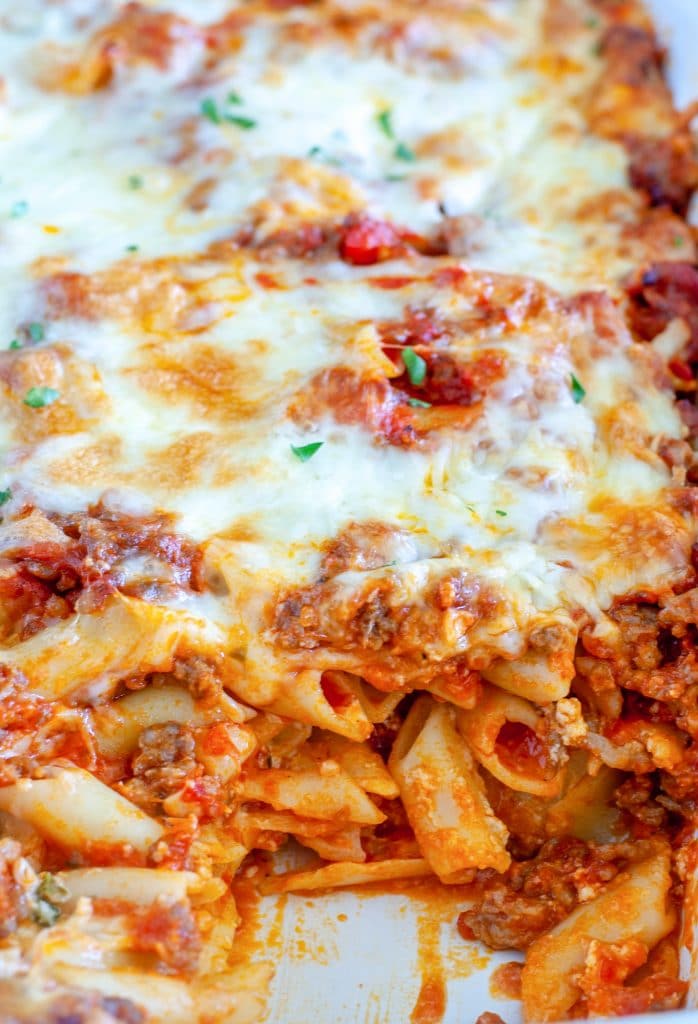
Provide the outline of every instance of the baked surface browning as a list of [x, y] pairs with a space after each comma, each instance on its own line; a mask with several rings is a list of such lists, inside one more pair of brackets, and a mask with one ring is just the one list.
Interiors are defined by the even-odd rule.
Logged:
[[[681, 1006], [677, 945], [698, 789], [696, 492], [698, 272], [688, 210], [698, 171], [689, 113], [675, 110], [664, 76], [664, 53], [644, 8], [633, 0], [507, 0], [252, 2], [67, 3], [1, 14], [4, 79], [0, 100], [8, 168], [0, 187], [6, 214], [0, 230], [5, 350], [0, 356], [0, 1001], [12, 1021], [240, 1024], [262, 1020], [271, 967], [244, 961], [234, 939], [247, 891], [290, 892], [425, 877], [472, 888], [458, 925], [463, 937], [526, 953], [520, 988], [527, 1022]], [[312, 863], [279, 873], [271, 856], [290, 841], [311, 851]]]

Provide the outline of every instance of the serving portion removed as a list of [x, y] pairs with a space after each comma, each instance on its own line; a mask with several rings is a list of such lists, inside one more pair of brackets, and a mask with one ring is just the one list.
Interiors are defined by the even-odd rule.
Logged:
[[[0, 318], [6, 351], [0, 354], [0, 1002], [12, 1022], [247, 1024], [264, 1018], [271, 967], [245, 955], [239, 912], [255, 894], [292, 893], [428, 878], [464, 894], [457, 940], [526, 953], [508, 975], [530, 1022], [680, 1007], [688, 988], [677, 972], [682, 900], [691, 875], [698, 778], [698, 548], [696, 544], [698, 289], [693, 230], [685, 219], [698, 174], [690, 111], [674, 110], [651, 20], [635, 0], [322, 0], [34, 2], [20, 11], [1, 7]], [[442, 1019], [444, 994], [417, 1004], [413, 1024]], [[275, 852], [299, 847], [308, 855], [283, 867]]]

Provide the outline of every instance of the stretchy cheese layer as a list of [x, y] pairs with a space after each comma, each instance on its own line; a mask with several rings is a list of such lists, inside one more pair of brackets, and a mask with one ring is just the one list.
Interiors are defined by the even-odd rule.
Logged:
[[[214, 881], [261, 836], [292, 833], [329, 861], [361, 863], [360, 830], [384, 820], [365, 792], [394, 799], [399, 788], [416, 837], [407, 875], [433, 869], [445, 882], [468, 880], [476, 867], [505, 871], [506, 827], [494, 817], [469, 752], [453, 754], [488, 824], [480, 846], [461, 855], [437, 826], [422, 831], [418, 792], [428, 773], [395, 746], [389, 774], [371, 760], [361, 775], [337, 737], [359, 743], [415, 688], [452, 703], [447, 710], [421, 697], [403, 728], [423, 728], [455, 751], [454, 707], [471, 714], [481, 685], [532, 703], [508, 705], [501, 722], [556, 722], [555, 743], [581, 747], [609, 771], [674, 767], [672, 739], [642, 740], [615, 761], [594, 718], [595, 746], [578, 723], [579, 690], [568, 700], [580, 635], [590, 654], [609, 659], [625, 642], [619, 602], [663, 603], [692, 582], [694, 506], [685, 487], [688, 436], [673, 390], [691, 325], [670, 317], [652, 342], [627, 317], [627, 289], [639, 267], [687, 264], [695, 254], [679, 196], [662, 192], [652, 176], [659, 160], [642, 148], [677, 138], [667, 176], [676, 183], [688, 158], [656, 56], [638, 57], [648, 25], [636, 5], [551, 0], [302, 3], [172, 0], [141, 5], [65, 0], [0, 11], [0, 664], [24, 699], [53, 702], [61, 727], [48, 730], [41, 753], [28, 738], [8, 743], [0, 813], [49, 843], [79, 851], [74, 865], [160, 864], [164, 900], [185, 900], [188, 882], [168, 890], [159, 843], [171, 842], [173, 821], [207, 821], [199, 851], [175, 864]], [[162, 957], [172, 977], [148, 992], [136, 962], [132, 988], [97, 980], [86, 956], [42, 974], [63, 984], [130, 998], [155, 1020], [249, 1021], [260, 1008], [238, 979], [242, 1016], [224, 1016], [211, 984], [177, 988], [192, 966], [153, 941], [135, 955]], [[130, 761], [143, 730], [164, 721], [147, 708], [120, 715], [121, 701], [162, 688], [166, 720], [195, 731], [187, 751], [199, 774], [154, 799]], [[36, 804], [69, 806], [68, 793], [102, 785], [116, 802], [99, 841], [127, 853], [96, 854], [88, 812], [62, 834]], [[334, 802], [289, 801], [284, 773], [340, 764]], [[192, 667], [198, 656], [225, 690], [215, 706]], [[66, 726], [80, 730], [91, 757], [49, 738]], [[63, 938], [71, 949], [86, 941], [79, 904]], [[558, 775], [513, 790], [559, 796]], [[254, 834], [240, 816], [264, 804], [265, 822]], [[272, 752], [282, 718], [295, 738]], [[673, 919], [646, 931], [651, 946], [673, 927]], [[472, 755], [499, 779], [493, 752]], [[220, 952], [206, 954], [206, 978], [220, 968]], [[236, 849], [226, 862], [214, 843], [224, 837]]]
[[[390, 276], [412, 278], [400, 287], [378, 287], [364, 268], [346, 266], [333, 253], [310, 266], [269, 256], [262, 264], [246, 253], [215, 260], [216, 246], [251, 224], [259, 240], [301, 224], [333, 222], [361, 209], [427, 235], [448, 217], [459, 266], [534, 276], [567, 296], [598, 287], [617, 288], [640, 241], [625, 238], [633, 204], [622, 147], [589, 134], [577, 97], [599, 73], [595, 27], [582, 20], [562, 54], [547, 52], [540, 3], [442, 6], [423, 18], [408, 5], [388, 5], [380, 22], [361, 4], [324, 12], [301, 6], [284, 15], [244, 5], [232, 13], [218, 53], [204, 27], [221, 16], [220, 5], [177, 5], [164, 44], [138, 49], [138, 13], [125, 7], [113, 30], [115, 10], [64, 7], [6, 17], [6, 80], [3, 279], [8, 284], [3, 329], [8, 341], [39, 321], [43, 339], [8, 355], [3, 414], [4, 483], [13, 493], [6, 514], [30, 503], [45, 511], [74, 512], [103, 498], [131, 510], [173, 512], [179, 530], [201, 542], [232, 536], [230, 564], [260, 566], [264, 590], [314, 581], [323, 545], [351, 523], [381, 521], [411, 534], [409, 549], [394, 567], [446, 556], [512, 599], [508, 632], [524, 629], [539, 614], [596, 613], [622, 592], [668, 587], [683, 571], [690, 524], [672, 502], [671, 473], [655, 452], [663, 440], [682, 437], [682, 425], [646, 351], [634, 346], [619, 321], [607, 346], [596, 334], [591, 311], [547, 295], [527, 306], [525, 281], [508, 289], [486, 275], [464, 288], [434, 283], [435, 270], [453, 258], [390, 261]], [[424, 442], [406, 449], [356, 423], [337, 422], [330, 407], [294, 418], [294, 399], [326, 368], [347, 367], [358, 376], [386, 375], [375, 323], [400, 322], [411, 308], [456, 322], [448, 349], [469, 359], [494, 349], [507, 364], [472, 424], [424, 430]], [[60, 392], [54, 405], [38, 411], [22, 401], [37, 384]], [[481, 303], [518, 308], [504, 327], [489, 323]], [[225, 594], [202, 610], [226, 620], [236, 602]], [[320, 441], [324, 448], [306, 465], [290, 447]], [[394, 42], [376, 42], [393, 20], [406, 26]], [[610, 201], [631, 209], [609, 218]], [[357, 25], [334, 27], [342, 12]], [[200, 210], [190, 197], [204, 183]]]

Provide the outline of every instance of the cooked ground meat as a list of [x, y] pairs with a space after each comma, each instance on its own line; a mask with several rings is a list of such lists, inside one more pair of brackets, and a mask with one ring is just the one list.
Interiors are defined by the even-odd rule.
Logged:
[[637, 87], [654, 81], [661, 88], [666, 88], [662, 73], [662, 67], [664, 53], [654, 33], [640, 26], [621, 24], [614, 24], [607, 29], [601, 43], [601, 51], [606, 60], [607, 73], [618, 83], [631, 87]]
[[147, 728], [140, 734], [137, 750], [132, 759], [133, 778], [123, 784], [122, 789], [129, 798], [151, 813], [157, 812], [163, 800], [181, 788], [189, 776], [197, 770], [197, 763], [194, 756], [195, 746], [191, 730], [177, 723], [167, 722]]
[[630, 158], [629, 176], [632, 186], [646, 193], [651, 206], [668, 206], [681, 215], [685, 215], [692, 193], [698, 185], [698, 163], [695, 143], [689, 131], [682, 131], [659, 139], [632, 136], [623, 140]]
[[656, 780], [653, 775], [640, 775], [630, 777], [618, 787], [615, 793], [615, 802], [617, 807], [630, 815], [636, 822], [651, 831], [665, 826], [668, 816], [667, 810], [656, 801]]
[[644, 340], [650, 340], [666, 328], [672, 319], [679, 317], [686, 321], [691, 332], [688, 349], [684, 357], [690, 361], [697, 357], [698, 335], [698, 271], [693, 264], [683, 261], [653, 263], [632, 279], [627, 288], [629, 303], [629, 316], [631, 327]]
[[183, 903], [166, 904], [162, 903], [155, 903], [150, 906], [138, 909], [129, 919], [133, 941], [138, 951], [154, 953], [161, 962], [163, 970], [169, 973], [181, 973], [192, 974], [196, 969], [201, 948], [201, 941], [198, 929], [191, 910]]
[[621, 844], [607, 847], [598, 847], [570, 836], [547, 841], [535, 858], [513, 864], [506, 873], [482, 872], [479, 882], [479, 891], [473, 907], [461, 913], [458, 919], [458, 929], [465, 938], [476, 938], [495, 949], [524, 949], [534, 940], [566, 917], [580, 902], [584, 902], [596, 895], [600, 887], [613, 879], [619, 872], [618, 861], [629, 853]]
[[669, 599], [664, 609], [660, 609], [654, 604], [633, 603], [619, 605], [609, 613], [619, 627], [619, 643], [610, 651], [598, 646], [594, 638], [582, 631], [581, 638], [582, 645], [591, 657], [577, 659], [577, 668], [594, 689], [596, 685], [595, 677], [601, 672], [609, 676], [609, 683], [637, 692], [652, 701], [675, 702], [682, 699], [696, 678], [695, 618], [694, 601], [695, 590]]
[[[4, 606], [3, 627], [6, 637], [23, 640], [38, 632], [48, 621], [67, 617], [77, 609], [86, 613], [99, 608], [115, 589], [120, 588], [134, 596], [151, 597], [153, 588], [161, 595], [165, 590], [200, 589], [201, 552], [192, 542], [174, 532], [166, 516], [128, 516], [96, 505], [84, 513], [51, 517], [55, 528], [53, 539], [23, 544], [3, 550], [0, 568], [0, 600]], [[129, 585], [122, 567], [124, 561], [134, 555], [149, 555], [154, 567], [152, 580]]]

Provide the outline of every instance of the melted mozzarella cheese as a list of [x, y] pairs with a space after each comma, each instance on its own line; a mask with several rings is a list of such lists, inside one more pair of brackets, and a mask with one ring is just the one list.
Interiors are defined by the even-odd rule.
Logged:
[[[7, 483], [19, 508], [26, 500], [42, 508], [67, 513], [111, 494], [129, 508], [175, 512], [180, 530], [200, 541], [242, 533], [271, 553], [274, 570], [266, 576], [285, 586], [307, 582], [317, 572], [323, 544], [352, 522], [383, 521], [411, 532], [417, 540], [417, 557], [458, 557], [469, 570], [511, 592], [522, 592], [532, 608], [554, 608], [591, 600], [580, 588], [591, 568], [583, 545], [577, 547], [571, 528], [547, 542], [552, 523], [584, 521], [596, 510], [595, 539], [611, 538], [625, 509], [656, 506], [671, 477], [661, 460], [609, 446], [598, 425], [631, 395], [645, 445], [656, 437], [680, 436], [681, 424], [669, 398], [653, 391], [643, 365], [629, 359], [630, 341], [620, 336], [618, 346], [592, 361], [583, 348], [574, 359], [569, 340], [551, 335], [566, 326], [578, 347], [586, 337], [577, 318], [546, 319], [495, 338], [508, 361], [508, 373], [487, 398], [482, 416], [466, 430], [452, 430], [433, 437], [423, 449], [408, 450], [377, 441], [364, 425], [337, 424], [330, 409], [307, 428], [288, 417], [293, 398], [323, 369], [348, 362], [361, 370], [362, 355], [356, 344], [358, 308], [362, 322], [398, 321], [406, 308], [434, 301], [434, 286], [418, 282], [396, 290], [379, 289], [355, 273], [348, 279], [268, 291], [255, 282], [256, 267], [248, 265], [246, 285], [233, 300], [219, 299], [218, 321], [203, 332], [128, 338], [109, 321], [59, 320], [50, 329], [58, 347], [66, 341], [78, 358], [97, 369], [105, 401], [89, 432], [50, 434], [35, 446], [16, 448], [8, 438]], [[614, 595], [682, 567], [659, 549], [651, 566], [630, 544], [619, 590], [612, 566], [588, 581], [598, 592], [594, 600], [605, 607]], [[308, 463], [301, 463], [291, 448], [319, 441], [323, 446]], [[571, 386], [572, 373], [582, 378], [588, 395], [577, 404]], [[441, 299], [453, 315], [468, 306], [448, 291]], [[622, 502], [604, 517], [603, 500]], [[206, 354], [200, 377], [196, 371], [201, 350]], [[676, 513], [676, 529], [688, 535]], [[478, 351], [465, 336], [470, 356]]]
[[[526, 57], [539, 48], [540, 0], [493, 5], [499, 16], [483, 29], [463, 15], [446, 24], [436, 42], [452, 45], [452, 67], [420, 58], [424, 23], [417, 17], [402, 60], [323, 31], [296, 45], [281, 19], [259, 17], [245, 29], [243, 45], [214, 70], [204, 71], [206, 52], [200, 37], [181, 38], [167, 67], [118, 66], [111, 86], [68, 98], [60, 88], [41, 88], [49, 69], [85, 59], [91, 37], [118, 14], [118, 4], [32, 5], [6, 17], [0, 44], [7, 99], [0, 106], [0, 140], [4, 155], [0, 194], [0, 273], [14, 295], [22, 292], [24, 267], [52, 257], [89, 272], [109, 266], [135, 244], [144, 256], [193, 252], [253, 221], [268, 233], [292, 221], [337, 218], [363, 206], [419, 232], [435, 230], [443, 213], [471, 218], [462, 246], [471, 265], [511, 272], [528, 272], [569, 291], [615, 281], [631, 264], [619, 248], [619, 228], [604, 211], [579, 218], [578, 207], [601, 191], [625, 188], [625, 156], [619, 146], [589, 136], [572, 97], [594, 74], [593, 33], [585, 32], [577, 44], [585, 58], [560, 68], [538, 67]], [[220, 16], [220, 4], [154, 4], [203, 24]], [[255, 122], [249, 130], [224, 119], [215, 124], [201, 114], [201, 103], [213, 99], [221, 115], [242, 116]], [[20, 300], [3, 314], [2, 331], [11, 335], [25, 308]], [[208, 190], [205, 208], [193, 211], [189, 195], [204, 180]], [[286, 20], [300, 25], [316, 16], [297, 7]], [[378, 116], [390, 111], [391, 138], [382, 130]], [[414, 160], [396, 157], [400, 144]], [[233, 89], [241, 103], [227, 103]]]
[[[568, 294], [595, 287], [615, 288], [633, 259], [605, 208], [580, 216], [580, 206], [613, 190], [628, 198], [625, 155], [617, 144], [589, 136], [576, 96], [598, 73], [591, 32], [581, 30], [562, 65], [541, 59], [541, 3], [504, 1], [481, 11], [432, 18], [448, 58], [429, 56], [430, 27], [416, 16], [397, 50], [341, 37], [310, 7], [273, 17], [253, 12], [236, 47], [217, 63], [208, 61], [201, 33], [182, 34], [167, 66], [118, 64], [110, 82], [78, 96], [46, 83], [47, 70], [80, 58], [119, 8], [85, 3], [34, 7], [10, 16], [2, 41], [8, 88], [0, 125], [6, 168], [0, 181], [0, 269], [8, 296], [0, 320], [6, 339], [40, 318], [71, 415], [22, 408], [22, 394], [6, 390], [2, 434], [3, 483], [12, 490], [9, 515], [29, 502], [49, 511], [70, 512], [105, 498], [131, 510], [161, 509], [176, 515], [177, 528], [204, 544], [222, 538], [265, 591], [308, 583], [318, 571], [324, 544], [353, 522], [382, 521], [415, 536], [414, 560], [450, 558], [510, 596], [522, 630], [542, 612], [586, 610], [594, 616], [627, 589], [670, 585], [683, 571], [690, 526], [670, 504], [670, 470], [650, 451], [659, 439], [683, 436], [679, 416], [622, 330], [612, 345], [600, 346], [578, 312], [563, 310], [488, 337], [458, 339], [470, 358], [493, 343], [507, 358], [507, 374], [488, 393], [482, 412], [468, 430], [433, 431], [428, 444], [410, 450], [386, 443], [358, 423], [339, 423], [329, 408], [305, 428], [288, 413], [293, 401], [327, 367], [348, 365], [361, 374], [373, 364], [358, 340], [367, 324], [401, 320], [409, 307], [464, 311], [458, 292], [429, 284], [429, 259], [389, 264], [390, 273], [424, 278], [390, 291], [373, 285], [370, 272], [337, 261], [279, 268], [236, 256], [223, 264], [202, 256], [209, 246], [252, 224], [260, 237], [309, 222], [335, 222], [360, 209], [429, 235], [448, 218], [463, 218], [453, 253], [471, 268], [532, 275]], [[86, 315], [46, 315], [44, 281], [62, 270], [125, 282], [108, 305]], [[612, 537], [637, 509], [661, 512], [676, 538], [665, 545], [648, 529], [652, 559], [629, 538], [608, 558]], [[226, 5], [188, 2], [166, 6], [201, 25], [220, 17]], [[207, 595], [200, 612], [224, 621], [232, 598]], [[301, 463], [291, 448], [318, 441], [323, 445], [310, 462]], [[573, 376], [582, 380], [587, 397], [575, 402]], [[268, 273], [279, 273], [281, 288], [260, 283]], [[146, 303], [138, 289], [154, 280]]]

